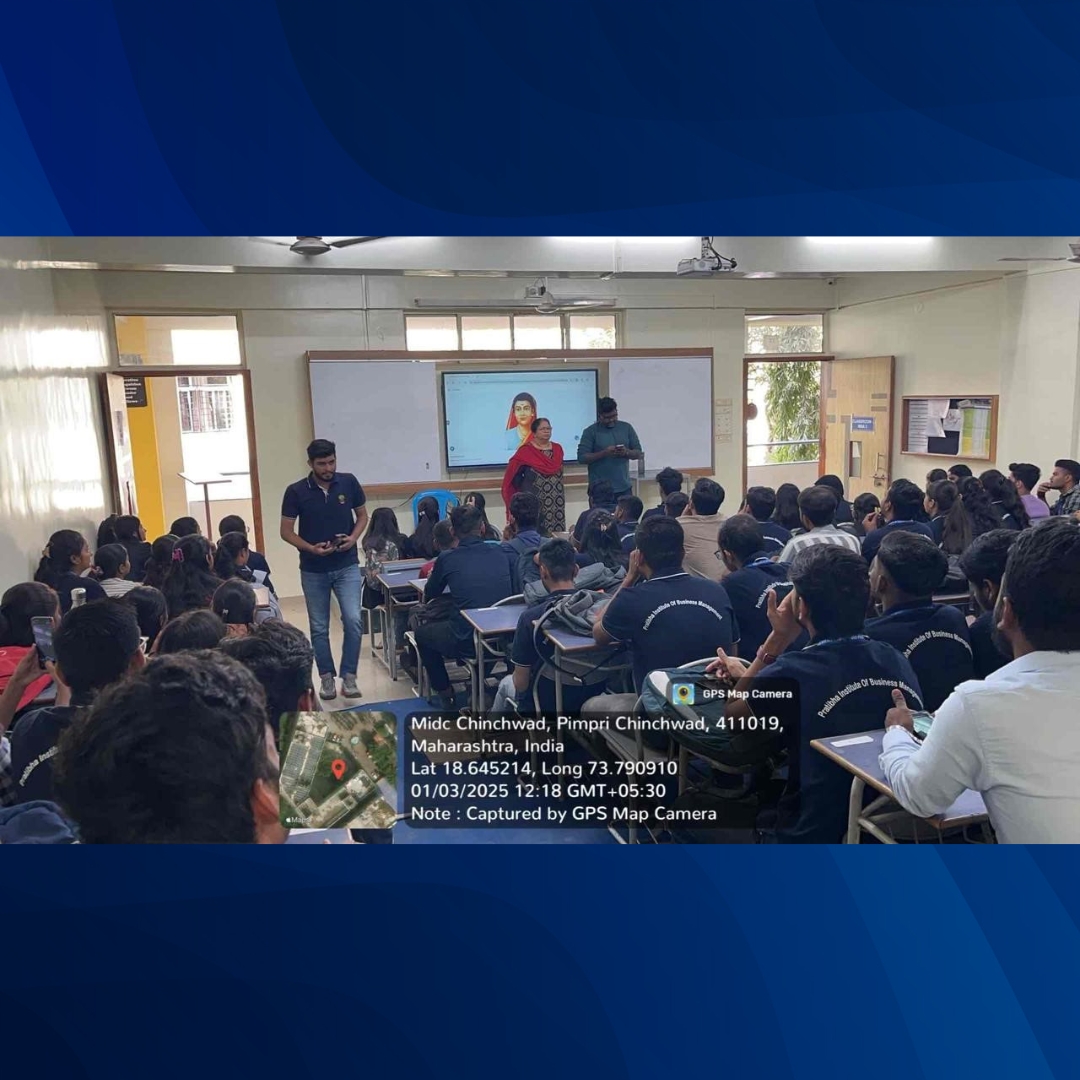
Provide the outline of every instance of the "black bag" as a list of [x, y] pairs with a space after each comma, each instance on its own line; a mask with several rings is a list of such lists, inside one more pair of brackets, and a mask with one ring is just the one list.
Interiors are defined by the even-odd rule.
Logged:
[[408, 620], [408, 628], [414, 631], [425, 624], [448, 621], [456, 617], [459, 613], [457, 606], [449, 592], [418, 605], [410, 614]]

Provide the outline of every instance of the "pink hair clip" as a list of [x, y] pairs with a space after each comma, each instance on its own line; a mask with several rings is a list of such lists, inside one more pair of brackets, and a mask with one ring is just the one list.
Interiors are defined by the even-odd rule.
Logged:
[[171, 557], [172, 561], [181, 563], [184, 562], [184, 551], [178, 547], [173, 550]]

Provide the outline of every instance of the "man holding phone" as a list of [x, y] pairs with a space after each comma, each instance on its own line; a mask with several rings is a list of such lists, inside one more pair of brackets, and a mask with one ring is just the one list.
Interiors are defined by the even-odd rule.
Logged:
[[618, 499], [632, 494], [628, 461], [642, 459], [644, 455], [637, 433], [629, 423], [619, 420], [617, 402], [608, 396], [598, 401], [598, 420], [583, 431], [578, 448], [578, 461], [588, 465], [588, 477], [590, 486], [603, 479], [611, 483], [616, 503]]
[[340, 670], [343, 696], [353, 699], [362, 696], [356, 682], [361, 642], [361, 575], [356, 546], [368, 522], [365, 492], [354, 475], [337, 471], [335, 443], [318, 438], [308, 446], [307, 455], [310, 471], [308, 476], [288, 486], [284, 495], [281, 514], [280, 537], [300, 551], [301, 584], [308, 612], [311, 639], [321, 680], [320, 697], [327, 701], [337, 697], [336, 674], [329, 639], [331, 592], [337, 597], [344, 633]]

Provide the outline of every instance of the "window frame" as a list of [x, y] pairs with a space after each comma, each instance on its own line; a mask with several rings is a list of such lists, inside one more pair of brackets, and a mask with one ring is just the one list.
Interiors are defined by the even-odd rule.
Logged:
[[[412, 352], [436, 351], [441, 352], [485, 352], [498, 353], [501, 349], [463, 349], [462, 318], [490, 316], [508, 317], [510, 321], [510, 351], [521, 351], [517, 343], [515, 324], [517, 316], [530, 317], [559, 317], [561, 342], [558, 347], [561, 351], [570, 350], [571, 319], [587, 317], [592, 312], [567, 310], [547, 315], [532, 309], [493, 309], [487, 312], [480, 309], [465, 311], [449, 308], [445, 311], [429, 311], [421, 312], [403, 311], [403, 336], [405, 344], [405, 351]], [[454, 318], [456, 326], [456, 345], [451, 349], [429, 350], [408, 348], [409, 320], [437, 319], [444, 320]], [[610, 309], [602, 309], [601, 313], [613, 317], [615, 339], [613, 344], [599, 347], [594, 351], [606, 349], [619, 349], [622, 330], [621, 311]]]

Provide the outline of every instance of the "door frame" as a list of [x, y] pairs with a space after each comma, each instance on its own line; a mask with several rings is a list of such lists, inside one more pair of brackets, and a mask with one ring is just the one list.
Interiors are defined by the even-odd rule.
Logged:
[[[742, 448], [742, 468], [741, 473], [742, 493], [740, 500], [744, 497], [747, 489], [748, 452], [746, 426], [749, 421], [748, 413], [749, 399], [749, 365], [759, 363], [782, 363], [811, 361], [820, 362], [836, 360], [835, 355], [822, 353], [808, 354], [784, 353], [786, 354], [744, 354], [742, 378], [742, 430], [741, 434]], [[824, 446], [823, 437], [824, 411], [819, 400], [819, 463], [822, 459]]]
[[[112, 367], [107, 374], [136, 375], [147, 378], [167, 377], [174, 378], [183, 376], [200, 377], [209, 375], [222, 376], [237, 376], [241, 378], [245, 407], [252, 509], [255, 550], [263, 550], [262, 503], [259, 479], [251, 378], [251, 371], [245, 367], [209, 365], [188, 366], [161, 365], [153, 366]], [[110, 458], [109, 465], [112, 492], [119, 492], [119, 480], [115, 464]]]

